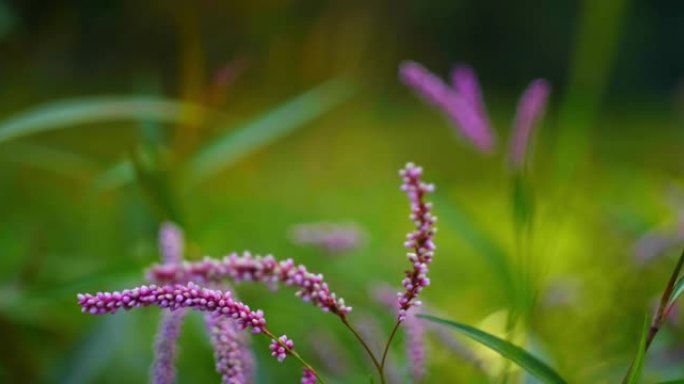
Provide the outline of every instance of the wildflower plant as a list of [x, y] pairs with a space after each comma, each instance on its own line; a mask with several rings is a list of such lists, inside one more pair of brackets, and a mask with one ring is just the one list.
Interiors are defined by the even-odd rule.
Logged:
[[[237, 297], [234, 286], [243, 283], [263, 284], [275, 291], [281, 286], [294, 289], [298, 298], [335, 317], [365, 351], [381, 384], [399, 382], [390, 349], [400, 329], [405, 330], [405, 348], [411, 381], [417, 384], [425, 379], [427, 351], [425, 337], [428, 332], [437, 332], [444, 343], [476, 364], [480, 364], [469, 352], [434, 325], [442, 325], [462, 333], [496, 351], [509, 360], [519, 365], [543, 383], [567, 383], [551, 366], [506, 339], [499, 338], [468, 325], [420, 313], [422, 291], [430, 285], [429, 270], [435, 255], [436, 217], [429, 197], [435, 190], [434, 185], [423, 181], [423, 168], [409, 162], [400, 172], [402, 190], [408, 198], [413, 229], [407, 234], [404, 244], [408, 263], [399, 291], [389, 295], [384, 288], [377, 298], [394, 317], [394, 323], [386, 340], [377, 340], [382, 331], [368, 331], [371, 327], [361, 321], [354, 323], [351, 306], [330, 287], [322, 275], [291, 259], [280, 260], [271, 255], [232, 252], [220, 259], [207, 257], [198, 261], [183, 261], [183, 232], [173, 224], [162, 224], [159, 241], [163, 261], [148, 268], [145, 275], [149, 283], [119, 291], [77, 294], [77, 302], [85, 314], [100, 315], [147, 307], [159, 307], [163, 313], [155, 345], [155, 356], [151, 371], [151, 381], [156, 384], [169, 384], [176, 381], [175, 364], [182, 321], [189, 310], [204, 313], [206, 327], [214, 352], [216, 369], [224, 384], [252, 383], [256, 370], [250, 344], [250, 335], [268, 338], [270, 355], [279, 362], [296, 360], [302, 367], [301, 384], [325, 383], [325, 378], [297, 350], [298, 343], [284, 334], [274, 332], [263, 311], [252, 307]], [[469, 66], [457, 65], [451, 73], [451, 83], [447, 84], [418, 63], [406, 62], [400, 66], [399, 74], [402, 81], [427, 102], [440, 110], [454, 123], [463, 137], [482, 153], [494, 154], [497, 141], [475, 73]], [[529, 252], [527, 234], [531, 232], [532, 210], [526, 169], [535, 127], [545, 111], [549, 90], [547, 82], [539, 79], [532, 82], [521, 97], [514, 120], [507, 158], [513, 187], [514, 222], [519, 249]], [[680, 276], [684, 261], [682, 254], [664, 292], [652, 321], [645, 324], [639, 351], [623, 382], [636, 384], [645, 354], [666, 318], [673, 311], [675, 299], [684, 292], [684, 277]], [[357, 238], [324, 231], [316, 234], [314, 241], [303, 241], [332, 250], [357, 245]], [[518, 277], [515, 296], [531, 285], [530, 271], [523, 269]], [[521, 299], [517, 311], [530, 311], [532, 304]], [[518, 318], [511, 310], [507, 325], [512, 330]]]
[[[381, 383], [385, 383], [384, 367], [390, 345], [401, 323], [416, 321], [415, 317], [407, 318], [410, 310], [420, 305], [419, 294], [429, 284], [428, 267], [434, 255], [435, 247], [433, 242], [436, 218], [431, 214], [432, 206], [425, 198], [435, 187], [422, 181], [422, 168], [410, 163], [400, 173], [403, 181], [402, 188], [409, 198], [415, 230], [408, 234], [405, 245], [410, 251], [408, 255], [410, 266], [402, 283], [404, 290], [397, 293], [397, 319], [381, 357], [377, 356], [349, 320], [352, 307], [330, 290], [322, 274], [312, 273], [303, 265], [298, 265], [291, 259], [279, 261], [272, 256], [232, 253], [220, 260], [206, 258], [197, 262], [182, 261], [183, 238], [181, 230], [172, 224], [164, 224], [160, 232], [160, 246], [163, 262], [148, 269], [146, 276], [151, 284], [118, 291], [78, 294], [77, 298], [83, 312], [93, 315], [111, 314], [119, 311], [154, 306], [164, 311], [155, 350], [156, 356], [152, 371], [152, 382], [160, 384], [175, 382], [175, 369], [176, 343], [185, 311], [190, 310], [203, 312], [215, 352], [217, 370], [221, 375], [223, 383], [249, 383], [252, 377], [253, 361], [242, 331], [246, 330], [254, 334], [262, 334], [271, 339], [270, 350], [272, 356], [281, 362], [291, 355], [303, 365], [302, 383], [324, 382], [319, 373], [296, 352], [294, 341], [285, 335], [277, 337], [270, 331], [263, 311], [253, 309], [236, 298], [230, 284], [245, 282], [262, 283], [275, 290], [279, 284], [297, 289], [296, 296], [339, 318], [345, 327], [351, 331], [367, 352], [378, 373]], [[412, 340], [421, 335], [409, 335]]]

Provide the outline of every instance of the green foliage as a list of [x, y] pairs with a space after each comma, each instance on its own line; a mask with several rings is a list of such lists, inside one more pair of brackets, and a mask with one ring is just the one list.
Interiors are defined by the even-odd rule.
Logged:
[[625, 379], [624, 383], [629, 384], [637, 384], [639, 381], [644, 363], [647, 350], [646, 345], [649, 331], [649, 327], [648, 316], [646, 316], [643, 323], [638, 349], [631, 367], [630, 368], [627, 376]]
[[518, 365], [526, 371], [544, 383], [559, 384], [567, 383], [564, 379], [549, 366], [523, 349], [495, 336], [467, 325], [453, 321], [442, 319], [428, 315], [418, 315], [420, 318], [447, 326], [469, 337], [485, 346], [494, 350]]
[[230, 130], [223, 136], [217, 139], [194, 155], [187, 163], [187, 180], [190, 185], [196, 184], [254, 151], [279, 139], [323, 114], [346, 100], [352, 95], [353, 89], [348, 80], [340, 78], [325, 83], [294, 98], [287, 101], [273, 109], [266, 112], [244, 125]]
[[36, 107], [0, 122], [0, 143], [38, 133], [87, 124], [95, 124], [120, 120], [129, 120], [140, 121], [151, 120], [166, 123], [192, 124], [209, 111], [204, 108], [193, 104], [155, 97], [129, 96], [121, 97], [92, 97], [80, 99], [56, 101]]

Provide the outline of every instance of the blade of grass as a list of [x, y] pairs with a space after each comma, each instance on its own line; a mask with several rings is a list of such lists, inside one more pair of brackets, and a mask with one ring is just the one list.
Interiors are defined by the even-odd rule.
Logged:
[[421, 314], [417, 317], [447, 326], [462, 333], [483, 345], [501, 354], [501, 355], [515, 363], [542, 382], [545, 383], [560, 384], [567, 382], [549, 366], [545, 363], [523, 349], [509, 342], [470, 326], [453, 321], [438, 318], [433, 316]]
[[291, 99], [242, 126], [231, 130], [206, 147], [200, 150], [187, 164], [187, 181], [189, 186], [195, 185], [254, 151], [271, 143], [320, 116], [352, 96], [354, 87], [345, 79], [340, 78], [329, 81]]
[[93, 191], [99, 193], [118, 188], [129, 183], [135, 179], [135, 168], [130, 159], [123, 159], [104, 171], [97, 177], [95, 179], [93, 183]]
[[151, 120], [167, 123], [182, 123], [187, 124], [195, 122], [202, 116], [208, 112], [206, 108], [193, 104], [155, 97], [135, 96], [107, 97], [102, 96], [58, 101], [35, 107], [0, 122], [0, 143], [41, 132], [50, 131], [77, 125], [107, 122], [117, 120]]
[[643, 323], [641, 335], [637, 352], [633, 362], [629, 370], [627, 375], [623, 381], [624, 384], [637, 384], [640, 378], [647, 349], [647, 341], [649, 330], [649, 326], [648, 317], [646, 316]]
[[684, 294], [684, 276], [681, 276], [675, 285], [669, 300], [668, 305], [668, 306], [672, 306], [674, 303], [683, 292]]

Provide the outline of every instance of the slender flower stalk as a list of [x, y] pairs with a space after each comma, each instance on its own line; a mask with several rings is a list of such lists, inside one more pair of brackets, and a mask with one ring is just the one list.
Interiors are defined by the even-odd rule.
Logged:
[[174, 312], [164, 312], [161, 320], [157, 337], [155, 343], [155, 357], [151, 371], [151, 380], [153, 384], [171, 384], [175, 383], [176, 377], [176, 371], [175, 364], [177, 353], [177, 340], [179, 336], [182, 323], [186, 310], [182, 309]]
[[[426, 333], [426, 328], [424, 322], [416, 317], [416, 308], [412, 307], [407, 312], [406, 317], [402, 324], [406, 334], [405, 343], [405, 348], [409, 370], [414, 383], [420, 383], [425, 376], [426, 356], [426, 345], [425, 341]], [[391, 288], [387, 286], [380, 286], [373, 290], [372, 294], [378, 303], [386, 307], [394, 313], [398, 310], [396, 299]]]
[[411, 207], [411, 219], [415, 226], [415, 230], [407, 235], [407, 241], [403, 244], [409, 250], [407, 256], [412, 265], [411, 269], [405, 272], [406, 276], [402, 283], [405, 291], [399, 294], [399, 303], [398, 322], [403, 321], [409, 308], [422, 304], [417, 298], [422, 289], [431, 283], [427, 275], [429, 265], [432, 261], [435, 249], [433, 238], [436, 231], [435, 225], [436, 217], [431, 214], [432, 204], [425, 202], [425, 195], [434, 191], [434, 185], [422, 182], [422, 168], [409, 163], [400, 173], [404, 182], [401, 189], [408, 195]]
[[233, 253], [220, 260], [206, 258], [202, 261], [190, 263], [186, 262], [180, 265], [155, 265], [148, 270], [148, 278], [158, 283], [193, 281], [205, 283], [214, 283], [229, 280], [238, 283], [243, 281], [262, 282], [275, 289], [279, 283], [288, 286], [299, 287], [296, 295], [306, 302], [310, 302], [326, 312], [330, 312], [343, 319], [353, 309], [346, 305], [344, 299], [336, 297], [335, 293], [331, 292], [324, 280], [322, 274], [310, 273], [304, 265], [296, 265], [292, 259], [278, 261], [272, 256], [253, 256], [249, 251], [240, 255]]
[[547, 100], [550, 90], [548, 83], [542, 79], [532, 81], [521, 97], [517, 109], [516, 115], [513, 126], [513, 134], [510, 145], [510, 163], [514, 170], [521, 170], [524, 166], [534, 128], [543, 115], [546, 107]]
[[261, 333], [266, 325], [266, 321], [261, 310], [253, 311], [244, 303], [234, 300], [230, 291], [225, 292], [200, 287], [192, 282], [185, 285], [169, 285], [160, 287], [155, 285], [137, 287], [132, 289], [126, 289], [120, 292], [99, 292], [94, 295], [90, 294], [77, 294], [78, 302], [84, 313], [96, 315], [115, 313], [122, 309], [126, 310], [143, 307], [156, 306], [174, 311], [183, 308], [190, 308], [204, 312], [217, 313], [234, 319], [242, 330], [248, 328], [254, 333]]
[[[164, 312], [161, 319], [154, 348], [155, 355], [151, 371], [151, 381], [155, 384], [173, 384], [176, 380], [176, 371], [175, 364], [178, 351], [177, 342], [186, 312], [185, 309], [172, 312]], [[184, 244], [182, 231], [173, 223], [167, 222], [162, 224], [159, 234], [159, 246], [161, 257], [164, 263], [170, 265], [174, 265], [180, 262], [182, 258]]]
[[380, 364], [380, 373], [383, 380], [385, 364], [391, 343], [401, 324], [406, 319], [409, 309], [419, 306], [421, 302], [416, 299], [424, 287], [428, 286], [430, 282], [427, 277], [428, 267], [434, 255], [435, 247], [433, 240], [436, 230], [435, 226], [436, 218], [431, 214], [432, 204], [425, 202], [425, 195], [434, 191], [434, 185], [422, 182], [422, 168], [409, 162], [400, 172], [403, 182], [401, 189], [406, 193], [410, 201], [411, 211], [410, 217], [415, 226], [415, 230], [407, 235], [407, 240], [404, 245], [409, 251], [407, 256], [412, 265], [411, 269], [405, 272], [406, 276], [402, 283], [406, 291], [399, 293], [397, 322], [391, 332], [384, 349]]
[[240, 384], [252, 382], [252, 374], [254, 366], [254, 362], [253, 357], [249, 348], [249, 341], [245, 332], [241, 331], [235, 322], [230, 318], [225, 317], [218, 313], [205, 313], [205, 321], [209, 334], [211, 343], [214, 349], [214, 353], [216, 364], [216, 370], [221, 376], [222, 384]]
[[429, 104], [434, 106], [443, 112], [459, 129], [464, 138], [471, 142], [477, 149], [484, 153], [491, 153], [495, 146], [495, 139], [485, 117], [472, 102], [474, 97], [473, 88], [468, 89], [466, 94], [462, 94], [450, 87], [441, 79], [416, 62], [407, 61], [400, 64], [399, 73], [400, 80], [415, 92]]
[[174, 265], [179, 263], [183, 260], [184, 242], [184, 236], [182, 230], [176, 225], [170, 222], [166, 222], [162, 224], [159, 233], [159, 245], [162, 261], [166, 264]]

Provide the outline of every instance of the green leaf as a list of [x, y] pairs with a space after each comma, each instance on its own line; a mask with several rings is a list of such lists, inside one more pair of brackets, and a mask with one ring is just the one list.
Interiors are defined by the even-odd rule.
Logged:
[[6, 160], [66, 176], [83, 176], [93, 174], [97, 168], [97, 164], [89, 159], [75, 153], [31, 143], [14, 143], [13, 145], [3, 148], [0, 154]]
[[531, 187], [523, 175], [517, 174], [519, 175], [514, 176], [513, 185], [512, 201], [513, 209], [513, 216], [517, 231], [522, 229], [530, 226], [534, 215], [534, 200]]
[[223, 168], [232, 164], [254, 151], [271, 143], [320, 116], [349, 98], [353, 93], [353, 87], [346, 79], [333, 79], [304, 93], [261, 115], [243, 126], [231, 130], [211, 144], [199, 151], [189, 162], [187, 169], [187, 177], [190, 185], [195, 185]]
[[684, 291], [684, 276], [683, 276], [679, 278], [675, 284], [669, 300], [668, 302], [668, 306], [672, 305]]
[[135, 179], [135, 167], [129, 159], [124, 159], [109, 168], [96, 177], [93, 183], [93, 190], [99, 193], [126, 185]]
[[0, 143], [41, 132], [50, 131], [77, 125], [107, 122], [117, 120], [152, 120], [160, 122], [190, 124], [197, 122], [208, 110], [198, 105], [155, 97], [131, 96], [121, 97], [94, 97], [79, 99], [57, 101], [33, 108], [8, 119], [0, 123]]
[[684, 379], [677, 379], [675, 380], [674, 380], [663, 382], [657, 383], [660, 384], [684, 384]]
[[514, 274], [510, 263], [506, 251], [469, 216], [460, 206], [435, 194], [434, 200], [437, 206], [440, 220], [454, 229], [457, 234], [479, 253], [483, 256], [485, 260], [495, 274], [498, 280], [502, 282], [503, 288], [510, 296], [513, 301], [516, 289]]
[[649, 326], [648, 315], [644, 319], [638, 350], [631, 367], [630, 368], [627, 376], [624, 381], [624, 383], [629, 384], [634, 384], [638, 383], [640, 377], [644, 362], [646, 353], [646, 344], [649, 331]]
[[418, 317], [440, 324], [445, 325], [462, 333], [489, 348], [499, 353], [506, 358], [510, 360], [544, 383], [562, 384], [567, 382], [561, 376], [545, 363], [523, 349], [495, 336], [470, 326], [453, 321], [438, 318], [433, 316], [420, 314]]

